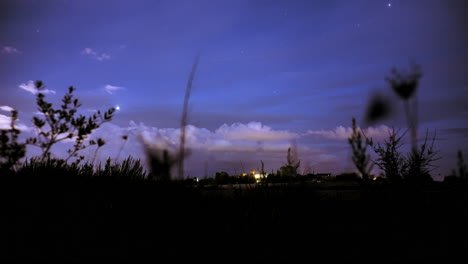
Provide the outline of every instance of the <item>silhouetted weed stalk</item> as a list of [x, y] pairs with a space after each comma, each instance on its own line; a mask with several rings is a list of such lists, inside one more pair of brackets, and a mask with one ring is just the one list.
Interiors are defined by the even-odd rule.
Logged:
[[392, 75], [386, 78], [387, 81], [390, 85], [395, 93], [403, 102], [405, 113], [409, 128], [411, 132], [411, 137], [412, 149], [413, 153], [418, 153], [417, 140], [418, 142], [418, 109], [417, 90], [420, 77], [421, 79], [422, 74], [420, 66], [416, 64], [412, 64], [410, 71], [402, 70], [400, 71], [394, 68], [392, 69], [391, 73]]
[[[432, 180], [429, 173], [435, 168], [433, 162], [439, 159], [438, 152], [434, 147], [435, 135], [429, 141], [429, 134], [427, 130], [422, 146], [418, 146], [418, 111], [417, 88], [422, 75], [420, 65], [412, 64], [409, 71], [403, 70], [392, 69], [391, 76], [385, 78], [390, 85], [395, 94], [403, 101], [407, 123], [411, 136], [411, 152], [405, 156], [398, 151], [402, 136], [398, 137], [394, 130], [390, 132], [389, 140], [385, 141], [383, 145], [373, 143], [371, 138], [368, 142], [379, 157], [375, 162], [384, 172], [386, 177], [392, 181], [398, 181], [402, 178], [409, 183], [419, 184]], [[368, 107], [366, 119], [371, 122], [377, 121], [386, 117], [391, 108], [389, 101], [382, 97], [378, 96], [372, 99]]]
[[181, 120], [180, 136], [179, 149], [177, 153], [170, 153], [168, 149], [155, 149], [145, 143], [144, 145], [146, 157], [150, 167], [149, 178], [162, 182], [167, 182], [173, 180], [171, 173], [173, 168], [177, 165], [177, 180], [183, 181], [185, 177], [184, 172], [184, 162], [187, 156], [188, 152], [185, 146], [186, 138], [186, 132], [188, 113], [188, 106], [192, 88], [192, 84], [195, 76], [199, 60], [199, 55], [197, 55], [191, 69], [187, 83], [186, 88], [183, 105]]
[[191, 93], [192, 88], [192, 84], [194, 79], [198, 64], [199, 60], [199, 55], [197, 54], [194, 62], [187, 82], [186, 91], [184, 98], [184, 100], [181, 121], [181, 126], [179, 155], [178, 172], [178, 176], [181, 181], [185, 178], [184, 171], [184, 163], [186, 156], [185, 144], [186, 136], [186, 131], [188, 112], [188, 105]]
[[123, 150], [128, 140], [128, 135], [122, 135], [121, 138], [123, 141], [123, 143], [119, 150], [117, 155], [115, 159], [117, 161], [119, 160], [121, 153]]

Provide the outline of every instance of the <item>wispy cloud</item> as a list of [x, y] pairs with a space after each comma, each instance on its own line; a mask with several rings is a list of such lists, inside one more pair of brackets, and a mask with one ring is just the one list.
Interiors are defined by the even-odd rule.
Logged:
[[6, 54], [22, 54], [22, 52], [16, 48], [11, 46], [0, 46], [1, 48], [1, 53]]
[[35, 95], [39, 93], [39, 92], [43, 94], [53, 94], [57, 93], [53, 90], [46, 89], [38, 90], [35, 85], [34, 81], [30, 80], [26, 83], [23, 83], [19, 85], [19, 88], [31, 93]]
[[125, 90], [125, 88], [124, 87], [109, 85], [111, 84], [108, 84], [104, 86], [104, 90], [105, 89], [107, 93], [112, 94], [117, 91], [120, 90]]
[[[352, 132], [352, 127], [337, 126], [334, 130], [308, 130], [304, 135], [316, 135], [321, 136], [325, 138], [337, 140], [346, 140], [351, 136]], [[379, 140], [383, 139], [388, 137], [391, 128], [385, 125], [381, 125], [376, 127], [369, 127], [362, 130], [367, 137]]]
[[86, 55], [90, 57], [99, 61], [109, 60], [111, 57], [109, 54], [105, 53], [99, 53], [90, 48], [85, 48], [81, 53], [81, 54]]

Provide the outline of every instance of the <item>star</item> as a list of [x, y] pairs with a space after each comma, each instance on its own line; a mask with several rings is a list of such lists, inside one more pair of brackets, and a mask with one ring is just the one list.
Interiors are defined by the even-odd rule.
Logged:
[[392, 5], [391, 3], [388, 3], [387, 6], [388, 7], [390, 8]]
[[120, 106], [116, 106], [115, 108], [116, 110], [120, 110]]

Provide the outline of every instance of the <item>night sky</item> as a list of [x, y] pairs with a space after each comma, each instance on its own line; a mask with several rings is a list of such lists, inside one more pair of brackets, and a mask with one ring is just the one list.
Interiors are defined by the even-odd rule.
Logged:
[[[359, 125], [378, 141], [384, 139], [390, 126], [407, 128], [402, 106], [385, 80], [392, 68], [405, 69], [413, 62], [421, 65], [423, 76], [417, 91], [419, 103], [419, 128], [422, 135], [427, 130], [437, 133], [436, 147], [440, 150], [441, 159], [432, 174], [437, 181], [457, 167], [456, 154], [461, 149], [468, 157], [468, 52], [468, 6], [465, 1], [398, 0], [390, 1], [291, 1], [138, 1], [106, 0], [101, 1], [15, 0], [0, 0], [0, 127], [8, 126], [8, 107], [18, 108], [22, 137], [34, 135], [31, 118], [37, 112], [32, 81], [41, 80], [46, 84], [46, 99], [58, 104], [70, 85], [77, 88], [75, 94], [83, 103], [82, 112], [88, 115], [98, 109], [119, 108], [113, 121], [101, 127], [91, 138], [103, 137], [107, 143], [98, 153], [98, 159], [115, 158], [121, 148], [120, 160], [129, 155], [143, 159], [142, 141], [160, 148], [177, 149], [182, 108], [187, 80], [196, 55], [201, 54], [193, 85], [188, 116], [187, 146], [191, 153], [186, 163], [186, 173], [190, 176], [212, 176], [214, 172], [223, 170], [232, 174], [259, 168], [262, 159], [268, 171], [276, 170], [286, 162], [287, 148], [294, 144], [297, 148], [302, 170], [337, 173], [352, 171], [351, 151], [346, 139], [350, 135], [351, 117], [356, 117]], [[392, 116], [375, 124], [365, 124], [364, 117], [367, 104], [374, 93], [380, 93], [392, 101], [395, 110]], [[59, 158], [66, 147], [62, 142], [53, 152]], [[38, 154], [38, 148], [30, 146], [27, 155]], [[90, 148], [83, 152], [90, 160], [94, 149]], [[123, 141], [121, 135], [129, 135], [129, 141]]]

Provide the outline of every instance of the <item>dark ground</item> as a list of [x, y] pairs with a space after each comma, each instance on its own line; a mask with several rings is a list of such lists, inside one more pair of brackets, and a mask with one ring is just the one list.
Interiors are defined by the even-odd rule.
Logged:
[[468, 219], [466, 186], [437, 184], [427, 186], [418, 191], [412, 187], [348, 187], [320, 190], [305, 186], [224, 190], [183, 188], [175, 185], [159, 185], [155, 183], [99, 179], [95, 180], [68, 180], [58, 179], [42, 180], [2, 180], [0, 185], [1, 197], [0, 240], [1, 260], [48, 261], [59, 261], [65, 263], [87, 263], [98, 260], [113, 262], [133, 262], [149, 258], [151, 262], [185, 261], [307, 263], [318, 261], [343, 261], [383, 263], [415, 263], [421, 261], [433, 261], [441, 263], [463, 263], [468, 249]]

